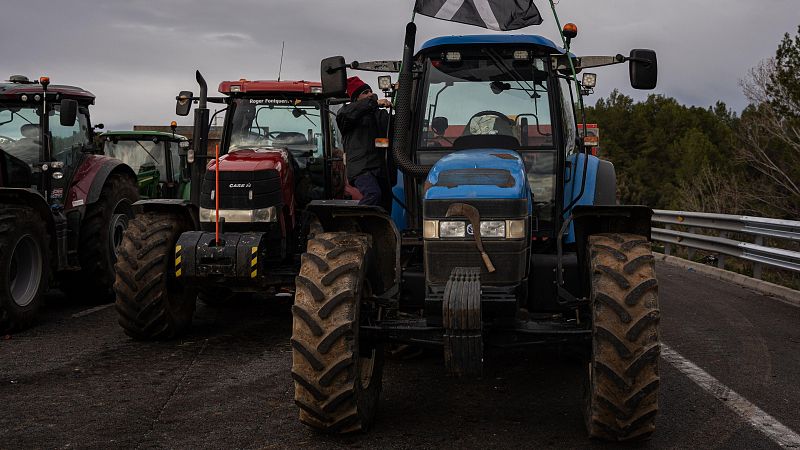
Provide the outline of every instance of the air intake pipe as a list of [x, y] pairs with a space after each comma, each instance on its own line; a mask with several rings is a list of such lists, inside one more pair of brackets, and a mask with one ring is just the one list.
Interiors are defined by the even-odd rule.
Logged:
[[411, 105], [412, 101], [413, 65], [413, 55], [415, 43], [416, 25], [411, 21], [406, 27], [401, 70], [399, 76], [399, 88], [396, 97], [392, 154], [395, 162], [400, 170], [404, 173], [418, 179], [425, 179], [431, 167], [416, 164], [411, 157], [410, 131], [412, 126], [412, 116]]

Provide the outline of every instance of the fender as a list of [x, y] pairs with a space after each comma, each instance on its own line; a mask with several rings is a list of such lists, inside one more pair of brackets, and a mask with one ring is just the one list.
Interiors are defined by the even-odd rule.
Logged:
[[99, 155], [87, 155], [77, 171], [71, 184], [65, 207], [66, 212], [78, 207], [82, 214], [86, 205], [96, 202], [108, 177], [113, 173], [122, 173], [136, 180], [136, 175], [132, 169], [121, 161], [107, 156]]
[[198, 206], [193, 204], [188, 200], [182, 199], [150, 199], [137, 201], [133, 204], [133, 208], [136, 215], [147, 212], [169, 212], [183, 216], [186, 220], [193, 224], [193, 230], [200, 230], [199, 213]]
[[358, 205], [357, 201], [345, 200], [320, 200], [309, 203], [307, 210], [317, 216], [326, 232], [337, 231], [360, 231], [372, 235], [374, 255], [375, 260], [369, 265], [368, 274], [374, 293], [386, 298], [396, 298], [399, 294], [399, 286], [401, 274], [400, 265], [400, 256], [401, 236], [395, 224], [387, 213], [381, 208], [376, 206]]

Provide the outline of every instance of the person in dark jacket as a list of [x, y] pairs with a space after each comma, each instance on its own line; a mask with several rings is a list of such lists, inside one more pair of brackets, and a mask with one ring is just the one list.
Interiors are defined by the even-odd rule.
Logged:
[[347, 92], [352, 102], [339, 110], [336, 121], [342, 134], [344, 150], [346, 155], [346, 173], [350, 184], [360, 191], [363, 196], [359, 204], [383, 206], [388, 211], [391, 207], [391, 196], [386, 161], [386, 148], [375, 148], [375, 139], [388, 137], [389, 112], [382, 109], [392, 106], [388, 99], [379, 99], [369, 86], [357, 77], [350, 77], [347, 81]]

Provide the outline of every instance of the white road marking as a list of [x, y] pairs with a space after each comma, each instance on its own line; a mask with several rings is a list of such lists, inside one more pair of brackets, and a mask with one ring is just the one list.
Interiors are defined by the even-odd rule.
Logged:
[[107, 304], [88, 309], [74, 314], [70, 317], [74, 318], [78, 318], [83, 317], [102, 310], [112, 306], [114, 305], [114, 303], [111, 303]]
[[662, 343], [661, 348], [661, 357], [671, 364], [698, 385], [717, 399], [763, 434], [782, 447], [787, 448], [800, 448], [800, 436], [792, 430], [723, 384], [715, 378], [690, 361], [686, 359], [668, 346]]

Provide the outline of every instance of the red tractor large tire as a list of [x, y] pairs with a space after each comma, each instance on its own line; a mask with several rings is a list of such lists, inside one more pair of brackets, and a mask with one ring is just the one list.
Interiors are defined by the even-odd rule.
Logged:
[[587, 388], [585, 394], [585, 423], [591, 437], [614, 441], [646, 439], [655, 429], [655, 420], [658, 410], [659, 370], [658, 365], [660, 350], [658, 324], [660, 316], [653, 257], [650, 242], [642, 236], [627, 234], [600, 234], [589, 237], [589, 251], [591, 267], [592, 337], [592, 348], [587, 377]]
[[197, 290], [178, 281], [175, 257], [175, 244], [182, 233], [191, 229], [191, 225], [180, 215], [163, 212], [146, 212], [131, 220], [118, 250], [114, 288], [116, 295], [115, 305], [119, 315], [119, 324], [130, 337], [139, 340], [160, 340], [173, 338], [186, 330], [191, 323], [196, 304]]
[[300, 273], [297, 277], [295, 302], [293, 306], [292, 357], [292, 377], [295, 382], [295, 402], [299, 408], [300, 421], [316, 430], [327, 433], [347, 433], [368, 429], [374, 420], [381, 387], [383, 360], [382, 346], [375, 346], [368, 351], [359, 345], [359, 324], [362, 319], [362, 299], [368, 295], [368, 284], [365, 280], [366, 266], [365, 260], [371, 245], [370, 236], [360, 233], [337, 233], [318, 233], [307, 243], [307, 252], [302, 255]]
[[114, 267], [117, 257], [117, 248], [122, 241], [123, 233], [133, 215], [132, 204], [139, 199], [138, 190], [134, 180], [121, 174], [112, 174], [105, 182], [98, 200], [87, 207], [81, 226], [79, 242], [79, 260], [81, 268], [80, 272], [63, 274], [61, 286], [70, 297], [92, 303], [106, 302], [112, 299], [112, 288], [115, 278]]
[[49, 240], [43, 220], [32, 208], [18, 206], [0, 205], [0, 332], [5, 333], [20, 330], [30, 325], [35, 319], [43, 301], [43, 295], [46, 291], [49, 268]]

